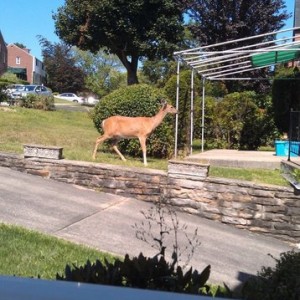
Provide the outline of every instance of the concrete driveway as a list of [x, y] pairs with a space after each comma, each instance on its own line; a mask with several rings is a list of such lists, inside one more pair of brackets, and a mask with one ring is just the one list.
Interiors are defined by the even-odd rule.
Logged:
[[[105, 251], [121, 255], [128, 254], [135, 256], [141, 252], [145, 255], [154, 256], [157, 251], [135, 237], [136, 231], [134, 224], [139, 224], [146, 219], [140, 211], [147, 212], [154, 204], [80, 188], [72, 185], [54, 181], [0, 167], [0, 222], [17, 225], [36, 230], [74, 242], [84, 244]], [[209, 220], [183, 213], [177, 213], [180, 226], [187, 224], [186, 233], [191, 237], [197, 227], [201, 245], [197, 248], [194, 256], [190, 263], [193, 268], [200, 271], [210, 263], [211, 271], [210, 282], [222, 284], [223, 281], [232, 288], [236, 287], [250, 275], [254, 275], [264, 266], [274, 266], [274, 261], [268, 254], [278, 257], [281, 252], [291, 250], [293, 246], [275, 239], [241, 230]], [[179, 244], [183, 246], [187, 245], [187, 241], [182, 233], [179, 237]], [[174, 240], [171, 236], [167, 242], [167, 250], [171, 251]], [[183, 255], [183, 263], [187, 257]]]
[[55, 109], [58, 110], [74, 111], [83, 112], [87, 112], [94, 108], [91, 106], [87, 106], [76, 103], [70, 102], [66, 102], [62, 103], [55, 103]]

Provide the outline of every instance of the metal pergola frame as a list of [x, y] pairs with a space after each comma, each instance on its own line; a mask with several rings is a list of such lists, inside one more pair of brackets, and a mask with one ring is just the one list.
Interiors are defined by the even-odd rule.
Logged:
[[[300, 35], [293, 34], [300, 30], [300, 26], [287, 29], [258, 35], [240, 39], [232, 40], [221, 43], [174, 52], [174, 57], [177, 61], [177, 76], [176, 99], [176, 107], [179, 111], [180, 73], [180, 66], [182, 62], [191, 68], [191, 110], [190, 114], [191, 118], [191, 141], [190, 150], [192, 154], [194, 115], [194, 76], [195, 72], [201, 76], [202, 82], [202, 111], [201, 134], [201, 151], [204, 152], [204, 141], [205, 109], [205, 84], [206, 80], [218, 80], [222, 81], [229, 80], [270, 80], [270, 78], [254, 78], [250, 76], [246, 77], [249, 72], [265, 68], [270, 68], [274, 66], [289, 61], [276, 60], [280, 53], [292, 53], [290, 52], [300, 53]], [[255, 57], [266, 53], [270, 58], [270, 54], [274, 54], [275, 60], [263, 66], [255, 66], [253, 63]], [[177, 157], [178, 139], [178, 115], [176, 115], [175, 134], [175, 147], [174, 156]], [[288, 32], [291, 36], [278, 38], [277, 35], [281, 35]], [[262, 42], [255, 42], [256, 39], [262, 39], [266, 40]], [[221, 49], [225, 44], [228, 48], [226, 51]]]

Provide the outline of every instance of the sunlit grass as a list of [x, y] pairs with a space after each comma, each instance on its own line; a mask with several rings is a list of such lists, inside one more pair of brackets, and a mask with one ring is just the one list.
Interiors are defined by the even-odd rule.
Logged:
[[[33, 144], [63, 147], [63, 155], [65, 159], [91, 162], [98, 162], [123, 166], [128, 167], [137, 167], [144, 168], [142, 158], [142, 154], [137, 158], [125, 156], [128, 161], [124, 162], [112, 151], [105, 151], [105, 147], [100, 147], [95, 161], [92, 158], [92, 153], [94, 148], [94, 144], [99, 134], [94, 125], [88, 110], [83, 112], [75, 111], [60, 110], [47, 112], [16, 107], [0, 109], [0, 152], [9, 152], [23, 154], [23, 144]], [[287, 184], [280, 174], [279, 170], [263, 170], [223, 168], [219, 168], [212, 166], [210, 168], [210, 175], [215, 176], [281, 185]], [[155, 159], [147, 156], [148, 162], [148, 168], [163, 170], [167, 170], [167, 159]]]
[[[63, 147], [63, 154], [65, 159], [87, 161], [93, 162], [92, 155], [96, 139], [99, 135], [88, 112], [81, 112], [61, 110], [46, 112], [47, 111], [33, 110], [17, 107], [0, 110], [0, 151], [5, 152], [23, 153], [23, 144], [30, 144], [56, 146]], [[95, 162], [100, 162], [112, 164], [117, 164], [126, 166], [143, 167], [142, 154], [140, 158], [126, 157], [126, 162], [121, 161], [117, 155], [113, 152], [105, 152], [100, 146]], [[167, 169], [167, 160], [155, 159], [148, 156], [149, 167], [156, 169]]]
[[57, 273], [63, 274], [66, 265], [84, 265], [88, 259], [94, 261], [97, 259], [103, 260], [105, 257], [109, 262], [115, 258], [111, 255], [90, 248], [65, 241], [29, 230], [14, 226], [0, 224], [0, 274], [3, 275], [26, 277], [40, 277], [44, 279], [55, 279]]
[[242, 180], [251, 181], [257, 183], [273, 184], [275, 185], [288, 186], [289, 184], [282, 176], [280, 170], [258, 169], [249, 169], [235, 168], [231, 168], [211, 166], [210, 169], [210, 176]]
[[0, 151], [14, 151], [18, 153], [21, 153], [23, 149], [23, 144], [38, 144], [64, 147], [67, 152], [71, 149], [74, 148], [83, 152], [92, 148], [94, 141], [98, 135], [97, 131], [94, 127], [92, 121], [89, 117], [88, 113], [82, 112], [56, 111], [48, 112], [36, 110], [32, 110], [21, 108], [16, 108], [9, 111], [5, 110], [5, 111], [0, 110]]

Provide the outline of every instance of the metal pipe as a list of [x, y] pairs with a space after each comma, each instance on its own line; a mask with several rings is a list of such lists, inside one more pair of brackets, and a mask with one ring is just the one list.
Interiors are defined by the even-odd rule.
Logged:
[[205, 77], [202, 77], [202, 114], [201, 131], [201, 151], [204, 152], [204, 129], [205, 121], [204, 123], [205, 111]]
[[176, 108], [178, 112], [176, 115], [175, 120], [175, 144], [174, 155], [175, 159], [177, 158], [178, 140], [178, 124], [179, 106], [179, 89], [180, 71], [180, 61], [178, 58], [177, 67], [177, 76], [176, 93]]
[[193, 48], [194, 49], [185, 50], [174, 52], [174, 55], [182, 54], [183, 53], [187, 53], [193, 51], [205, 49], [212, 47], [220, 46], [232, 43], [249, 40], [261, 37], [272, 35], [276, 35], [280, 33], [297, 30], [300, 29], [300, 27], [295, 27], [291, 28], [267, 33], [243, 38], [238, 39], [214, 44], [201, 47]]
[[192, 154], [193, 150], [193, 136], [194, 112], [194, 71], [192, 68], [191, 77], [191, 99], [190, 116], [190, 154]]

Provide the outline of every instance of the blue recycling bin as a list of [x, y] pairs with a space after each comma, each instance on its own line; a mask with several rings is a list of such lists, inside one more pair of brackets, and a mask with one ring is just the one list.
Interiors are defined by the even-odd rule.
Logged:
[[[289, 148], [289, 141], [277, 140], [275, 142], [275, 150], [276, 156], [288, 156]], [[291, 157], [295, 157], [300, 155], [300, 142], [296, 142], [292, 141], [291, 144], [290, 155]]]

